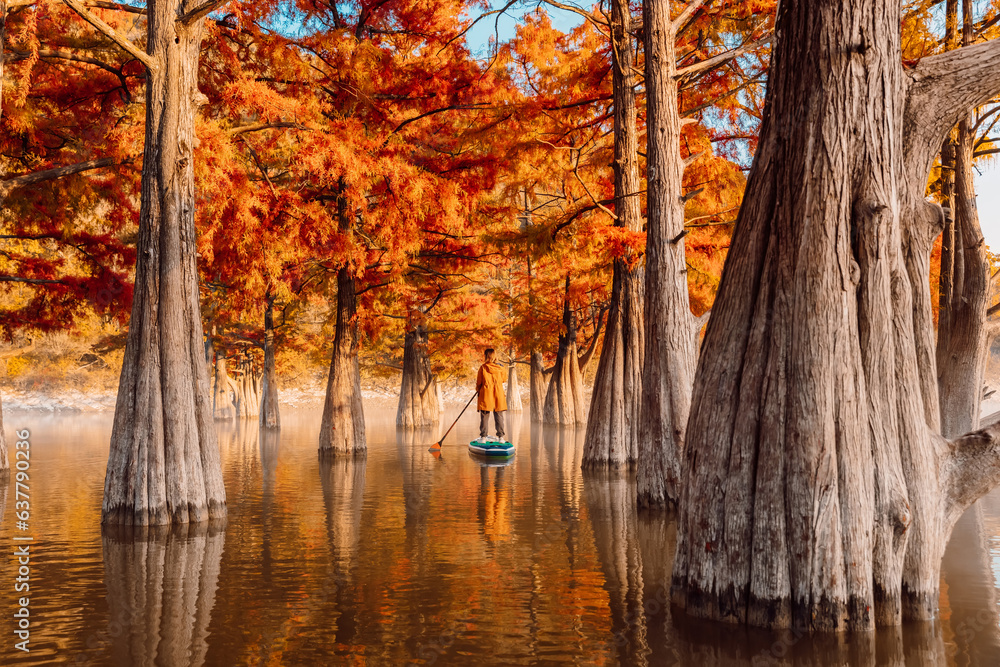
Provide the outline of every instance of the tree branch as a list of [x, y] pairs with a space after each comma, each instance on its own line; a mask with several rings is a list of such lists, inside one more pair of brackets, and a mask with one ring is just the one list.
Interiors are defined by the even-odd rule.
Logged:
[[263, 123], [234, 127], [229, 129], [227, 133], [232, 136], [269, 129], [275, 129], [286, 128], [307, 130], [307, 127], [299, 123], [287, 121], [281, 122]]
[[730, 50], [685, 67], [679, 68], [675, 74], [675, 78], [679, 79], [686, 76], [691, 76], [712, 69], [744, 54], [768, 43], [773, 39], [773, 35], [770, 34], [758, 40]]
[[193, 9], [183, 14], [176, 20], [182, 24], [187, 25], [202, 18], [229, 0], [207, 0]]
[[965, 47], [922, 59], [914, 69], [906, 71], [911, 80], [908, 87], [903, 135], [905, 139], [905, 165], [907, 177], [921, 181], [919, 196], [923, 195], [923, 181], [928, 173], [934, 158], [946, 135], [962, 117], [1000, 92], [1000, 80], [994, 74], [1000, 66], [1000, 39]]
[[146, 68], [152, 71], [160, 68], [157, 60], [134, 45], [131, 41], [87, 9], [79, 0], [62, 0], [68, 6], [84, 20], [113, 41], [135, 58], [144, 64]]
[[672, 29], [676, 34], [695, 13], [699, 9], [704, 5], [705, 5], [707, 0], [692, 0], [677, 18], [672, 23]]
[[108, 166], [114, 165], [116, 161], [111, 158], [101, 158], [71, 165], [39, 171], [8, 179], [0, 182], [0, 203], [4, 200], [10, 192], [16, 189], [37, 183]]
[[113, 2], [103, 1], [95, 1], [89, 0], [85, 3], [87, 7], [94, 7], [144, 15], [148, 12], [146, 6], [140, 7]]

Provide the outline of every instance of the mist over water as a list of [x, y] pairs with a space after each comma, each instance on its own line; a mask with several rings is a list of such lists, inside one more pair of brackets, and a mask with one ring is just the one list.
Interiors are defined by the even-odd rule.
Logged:
[[[526, 417], [512, 416], [511, 434], [519, 453], [509, 465], [488, 465], [468, 455], [466, 443], [477, 435], [477, 415], [466, 415], [445, 442], [439, 460], [426, 451], [441, 432], [396, 430], [393, 410], [368, 410], [368, 458], [322, 462], [316, 457], [320, 412], [283, 412], [281, 433], [259, 433], [255, 423], [217, 423], [230, 513], [225, 523], [140, 530], [100, 530], [100, 508], [112, 415], [54, 415], [13, 411], [4, 414], [7, 429], [31, 429], [32, 570], [31, 577], [31, 653], [14, 651], [15, 576], [13, 484], [0, 488], [0, 545], [0, 664], [181, 665], [430, 665], [1000, 665], [1000, 595], [1000, 493], [991, 493], [961, 520], [944, 561], [940, 620], [867, 635], [815, 637], [756, 631], [674, 617], [669, 607], [669, 577], [676, 540], [672, 517], [634, 511], [634, 479], [628, 475], [582, 473], [582, 429], [534, 428]], [[458, 412], [445, 413], [443, 429]]]

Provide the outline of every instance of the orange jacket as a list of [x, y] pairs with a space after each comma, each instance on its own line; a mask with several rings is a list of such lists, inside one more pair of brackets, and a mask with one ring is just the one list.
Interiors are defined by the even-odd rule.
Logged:
[[500, 366], [493, 363], [486, 363], [481, 366], [478, 373], [476, 387], [478, 394], [477, 410], [482, 411], [494, 411], [498, 412], [508, 410], [503, 385], [503, 370]]

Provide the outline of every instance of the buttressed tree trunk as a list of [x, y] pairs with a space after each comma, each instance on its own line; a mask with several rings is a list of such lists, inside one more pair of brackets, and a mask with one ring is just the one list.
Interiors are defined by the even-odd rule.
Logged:
[[922, 59], [914, 68], [903, 69], [900, 44], [901, 3], [896, 0], [783, 1], [780, 5], [761, 136], [697, 370], [688, 427], [672, 592], [674, 602], [692, 615], [766, 627], [799, 627], [811, 630], [863, 630], [934, 616], [938, 604], [941, 558], [952, 527], [965, 508], [1000, 481], [1000, 426], [947, 441], [940, 437], [927, 271], [931, 245], [942, 224], [941, 207], [923, 200], [931, 163], [948, 130], [972, 108], [1000, 91], [1000, 40]]
[[412, 428], [420, 428], [432, 426], [439, 421], [440, 409], [436, 387], [436, 378], [431, 371], [427, 348], [427, 332], [422, 317], [416, 317], [407, 329], [404, 342], [402, 381], [396, 421], [397, 426]]
[[[968, 113], [959, 122], [954, 154], [953, 227], [951, 257], [947, 267], [942, 253], [942, 284], [948, 271], [948, 290], [941, 293], [938, 340], [936, 353], [942, 433], [945, 437], [956, 437], [978, 427], [983, 381], [988, 350], [986, 324], [989, 295], [989, 265], [977, 211], [973, 178], [973, 158], [975, 135]], [[971, 0], [963, 0], [963, 46], [973, 44], [973, 25]]]
[[559, 348], [545, 397], [542, 422], [546, 424], [561, 425], [577, 425], [586, 422], [583, 407], [583, 392], [582, 377], [579, 366], [577, 350], [577, 336], [576, 321], [569, 305], [569, 279], [567, 276], [563, 321], [566, 333], [559, 335]]
[[523, 404], [521, 398], [520, 389], [517, 371], [517, 364], [512, 361], [509, 366], [507, 386], [506, 390], [508, 407], [508, 411], [512, 413], [519, 413], [523, 411]]
[[696, 323], [690, 311], [684, 242], [684, 200], [682, 194], [684, 163], [680, 156], [681, 120], [679, 116], [674, 44], [675, 32], [670, 21], [670, 0], [647, 0], [643, 3], [647, 108], [648, 213], [645, 276], [645, 349], [638, 431], [637, 500], [640, 507], [662, 507], [677, 502], [679, 494], [680, 459], [690, 408], [696, 361]]
[[[614, 260], [611, 308], [593, 389], [584, 448], [584, 466], [590, 468], [627, 466], [635, 463], [638, 453], [638, 421], [643, 369], [643, 271], [635, 257], [622, 257]], [[639, 195], [641, 188], [638, 175], [634, 63], [635, 51], [632, 40], [632, 23], [628, 0], [613, 0], [611, 20], [613, 102], [614, 112], [614, 186], [616, 225], [635, 232], [643, 229]]]
[[274, 298], [269, 296], [264, 316], [264, 364], [259, 411], [259, 423], [261, 428], [280, 428], [280, 417], [276, 377], [275, 356], [275, 340], [273, 310]]
[[544, 364], [542, 354], [537, 350], [532, 350], [530, 357], [530, 392], [529, 401], [530, 417], [532, 422], [539, 423], [543, 421], [543, 408], [545, 397], [547, 391]]
[[10, 467], [6, 443], [3, 419], [2, 402], [0, 400], [0, 477], [7, 477], [9, 474]]
[[214, 372], [214, 384], [212, 406], [214, 417], [221, 419], [234, 419], [236, 415], [234, 401], [230, 394], [232, 386], [227, 367], [227, 359], [224, 351], [217, 351]]
[[201, 94], [196, 83], [205, 15], [221, 3], [174, 0], [150, 0], [147, 4], [147, 53], [140, 50], [87, 11], [79, 0], [64, 2], [146, 66], [146, 130], [134, 299], [115, 413], [103, 500], [102, 522], [110, 524], [157, 524], [198, 522], [226, 515], [226, 505], [215, 426], [212, 415], [199, 304], [194, 212], [195, 202], [194, 179], [195, 115]]
[[356, 295], [355, 280], [349, 267], [344, 266], [338, 272], [337, 319], [330, 370], [321, 426], [319, 450], [321, 456], [365, 456], [367, 451], [366, 437], [358, 357], [359, 339], [356, 312]]

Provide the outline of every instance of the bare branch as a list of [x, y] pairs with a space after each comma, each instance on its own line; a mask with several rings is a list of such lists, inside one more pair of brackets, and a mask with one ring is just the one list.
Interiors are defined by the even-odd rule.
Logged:
[[906, 175], [920, 180], [926, 177], [937, 151], [945, 136], [958, 121], [975, 107], [983, 104], [1000, 92], [1000, 82], [994, 74], [1000, 66], [1000, 38], [924, 58], [913, 69], [906, 72], [910, 78], [904, 121]]
[[730, 50], [699, 62], [678, 69], [675, 78], [679, 79], [683, 77], [695, 75], [712, 69], [759, 47], [771, 42], [774, 35], [770, 34], [755, 41]]
[[85, 3], [86, 6], [138, 14], [146, 14], [148, 9], [144, 6], [140, 7], [115, 2], [101, 1], [95, 1], [89, 0]]
[[116, 43], [124, 50], [145, 65], [151, 71], [158, 69], [159, 65], [157, 60], [134, 45], [131, 41], [87, 9], [79, 0], [62, 0], [68, 6], [89, 24]]
[[180, 23], [186, 25], [197, 21], [227, 2], [229, 0], [208, 0], [180, 16], [177, 20]]
[[692, 0], [677, 18], [672, 23], [672, 29], [676, 34], [684, 25], [708, 0]]
[[296, 129], [306, 130], [310, 129], [300, 123], [290, 122], [283, 122], [263, 123], [234, 127], [229, 129], [227, 133], [232, 136], [269, 129], [291, 128]]
[[70, 165], [39, 171], [0, 181], [0, 203], [4, 200], [10, 192], [16, 189], [37, 183], [108, 166], [115, 164], [115, 160], [108, 157]]

